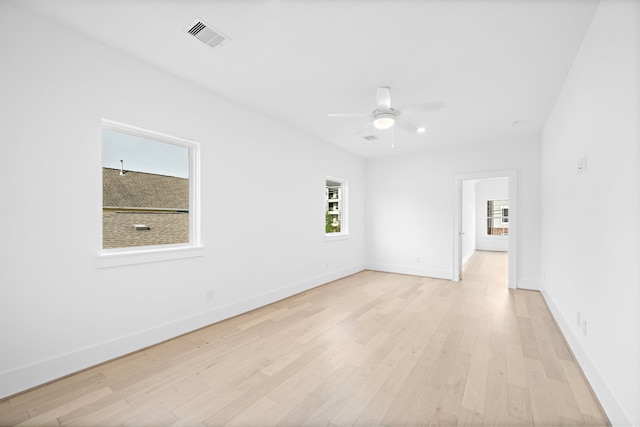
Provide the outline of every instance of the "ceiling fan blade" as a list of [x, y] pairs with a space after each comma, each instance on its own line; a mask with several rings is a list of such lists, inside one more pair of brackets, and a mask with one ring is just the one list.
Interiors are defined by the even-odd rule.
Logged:
[[372, 123], [372, 121], [369, 121], [363, 125], [355, 132], [354, 131], [354, 135], [362, 135], [367, 131], [371, 132], [369, 128], [373, 126]]
[[397, 110], [396, 111], [397, 116], [404, 116], [412, 114], [418, 112], [430, 111], [440, 109], [446, 107], [446, 102], [440, 101], [432, 102], [410, 106]]
[[330, 117], [368, 117], [372, 114], [366, 113], [331, 113], [327, 115]]
[[405, 120], [397, 118], [395, 122], [395, 125], [406, 131], [414, 133], [417, 133], [418, 129], [418, 127], [413, 125], [413, 124]]
[[378, 109], [384, 109], [388, 110], [391, 108], [390, 91], [390, 87], [379, 87], [377, 90], [377, 103]]

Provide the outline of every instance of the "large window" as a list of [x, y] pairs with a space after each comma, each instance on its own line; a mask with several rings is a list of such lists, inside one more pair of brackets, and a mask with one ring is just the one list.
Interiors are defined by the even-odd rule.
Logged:
[[102, 255], [118, 252], [146, 251], [163, 248], [186, 248], [198, 245], [197, 202], [197, 175], [196, 171], [198, 147], [195, 142], [105, 120], [103, 124], [102, 137]]
[[508, 231], [509, 205], [508, 200], [487, 200], [487, 235], [508, 235]]
[[325, 184], [325, 233], [328, 235], [336, 235], [347, 234], [348, 230], [347, 225], [347, 182], [343, 180], [334, 178], [327, 178]]

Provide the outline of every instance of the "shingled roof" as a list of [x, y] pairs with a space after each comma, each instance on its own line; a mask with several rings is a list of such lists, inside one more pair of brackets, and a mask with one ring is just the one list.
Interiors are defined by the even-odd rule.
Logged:
[[126, 171], [122, 176], [119, 169], [103, 168], [103, 207], [115, 208], [149, 208], [187, 211], [189, 207], [189, 180], [184, 178], [131, 171]]
[[[140, 246], [172, 244], [189, 242], [189, 214], [177, 212], [124, 212], [112, 211], [103, 213], [103, 248], [107, 249]], [[145, 224], [149, 229], [138, 230], [133, 226], [137, 224]]]

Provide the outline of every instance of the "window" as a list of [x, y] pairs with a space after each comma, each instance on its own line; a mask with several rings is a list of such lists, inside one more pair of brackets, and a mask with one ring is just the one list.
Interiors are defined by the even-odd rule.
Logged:
[[507, 200], [487, 200], [487, 235], [508, 235], [508, 218], [509, 204]]
[[[101, 256], [140, 254], [162, 249], [166, 259], [167, 250], [182, 250], [199, 246], [197, 206], [197, 166], [198, 144], [191, 141], [109, 121], [103, 120], [102, 137], [102, 233]], [[136, 263], [139, 261], [126, 261], [115, 265]], [[184, 253], [177, 258], [189, 256]]]
[[347, 182], [336, 178], [327, 178], [325, 182], [325, 235], [344, 235], [348, 233], [347, 222]]

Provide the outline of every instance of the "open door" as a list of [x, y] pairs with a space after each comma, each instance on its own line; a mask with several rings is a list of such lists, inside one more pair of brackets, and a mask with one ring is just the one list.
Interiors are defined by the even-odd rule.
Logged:
[[458, 254], [457, 258], [458, 268], [458, 280], [462, 280], [463, 254], [463, 237], [464, 233], [463, 228], [463, 223], [464, 211], [462, 203], [464, 190], [463, 185], [463, 181], [458, 181], [458, 191], [460, 195], [458, 203], [458, 212], [461, 212], [458, 216]]
[[463, 239], [465, 235], [463, 219], [463, 182], [465, 181], [504, 177], [508, 178], [509, 208], [508, 214], [509, 228], [508, 251], [508, 286], [515, 289], [517, 285], [517, 173], [516, 169], [472, 173], [460, 175], [456, 175], [454, 179], [454, 203], [453, 268], [452, 281], [461, 281], [463, 254]]

